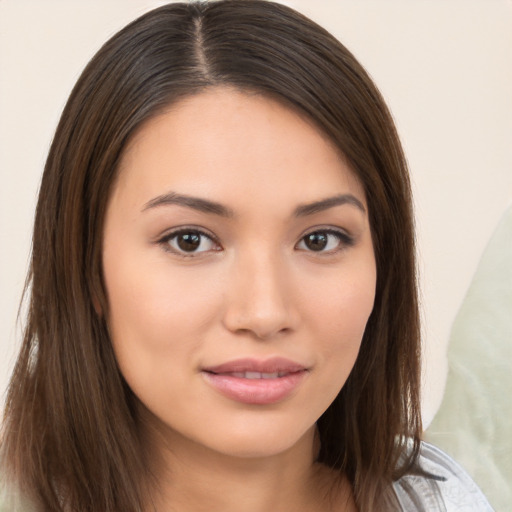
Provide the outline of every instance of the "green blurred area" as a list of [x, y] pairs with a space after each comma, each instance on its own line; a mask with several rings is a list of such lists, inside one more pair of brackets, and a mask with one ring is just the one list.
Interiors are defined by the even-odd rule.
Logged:
[[425, 439], [447, 452], [464, 467], [480, 487], [497, 512], [512, 512], [512, 242], [512, 206], [504, 216], [493, 235], [482, 257], [466, 296], [453, 324], [448, 351], [449, 370], [443, 401], [439, 410], [425, 434]]

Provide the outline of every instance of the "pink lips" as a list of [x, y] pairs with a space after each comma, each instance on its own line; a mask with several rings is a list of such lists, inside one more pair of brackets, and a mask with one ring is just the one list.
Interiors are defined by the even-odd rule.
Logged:
[[228, 398], [245, 404], [272, 404], [285, 399], [295, 390], [306, 376], [309, 371], [304, 366], [284, 358], [273, 358], [267, 360], [241, 359], [202, 369], [202, 373], [206, 381], [215, 389]]

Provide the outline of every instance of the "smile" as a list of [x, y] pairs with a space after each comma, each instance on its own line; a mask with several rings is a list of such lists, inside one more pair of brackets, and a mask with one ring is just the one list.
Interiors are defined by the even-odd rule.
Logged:
[[225, 373], [223, 375], [231, 376], [233, 377], [249, 379], [273, 379], [286, 376], [289, 373], [285, 372], [276, 372], [268, 373], [260, 372], [249, 371], [245, 372], [241, 372]]
[[247, 404], [260, 405], [272, 404], [280, 402], [291, 396], [297, 389], [310, 372], [305, 366], [283, 358], [274, 358], [269, 360], [263, 361], [248, 359], [232, 361], [212, 367], [204, 368], [201, 373], [208, 385], [228, 399]]

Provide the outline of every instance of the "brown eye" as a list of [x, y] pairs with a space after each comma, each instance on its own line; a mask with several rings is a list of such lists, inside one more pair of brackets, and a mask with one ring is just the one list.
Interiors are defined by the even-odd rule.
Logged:
[[184, 251], [188, 252], [192, 252], [197, 250], [200, 246], [201, 242], [201, 235], [196, 233], [192, 232], [190, 233], [185, 233], [181, 234], [176, 237], [176, 242], [179, 248]]
[[181, 230], [166, 237], [161, 243], [164, 243], [168, 250], [182, 254], [193, 254], [216, 250], [217, 246], [211, 237], [200, 231], [194, 230]]
[[309, 250], [316, 251], [320, 251], [324, 250], [328, 243], [328, 234], [319, 232], [317, 233], [312, 233], [308, 235], [304, 238], [304, 243]]
[[329, 230], [320, 230], [311, 232], [303, 237], [296, 246], [298, 249], [310, 252], [327, 253], [334, 253], [346, 247], [352, 246], [354, 242], [353, 238], [346, 233], [341, 231], [331, 229]]

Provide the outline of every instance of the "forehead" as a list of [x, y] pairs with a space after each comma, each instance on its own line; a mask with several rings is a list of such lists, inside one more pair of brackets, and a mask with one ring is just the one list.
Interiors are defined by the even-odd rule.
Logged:
[[127, 192], [131, 191], [148, 200], [154, 195], [163, 193], [167, 188], [181, 192], [216, 197], [222, 200], [236, 202], [243, 198], [258, 196], [266, 201], [303, 202], [331, 195], [337, 191], [357, 193], [363, 201], [365, 192], [341, 153], [327, 136], [305, 117], [277, 100], [259, 94], [243, 92], [227, 87], [213, 88], [175, 103], [164, 112], [146, 122], [135, 135], [122, 156], [116, 190]]

